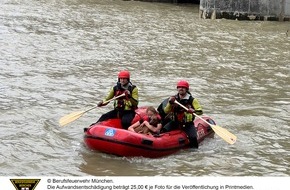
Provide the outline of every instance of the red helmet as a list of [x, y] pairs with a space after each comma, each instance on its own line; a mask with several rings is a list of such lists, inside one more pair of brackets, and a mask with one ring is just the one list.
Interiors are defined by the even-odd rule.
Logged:
[[177, 89], [179, 87], [184, 87], [188, 89], [189, 89], [189, 83], [188, 82], [184, 80], [179, 80], [181, 81], [178, 81], [177, 85]]
[[130, 79], [130, 72], [126, 70], [122, 70], [124, 71], [120, 71], [118, 75], [118, 78], [123, 78]]

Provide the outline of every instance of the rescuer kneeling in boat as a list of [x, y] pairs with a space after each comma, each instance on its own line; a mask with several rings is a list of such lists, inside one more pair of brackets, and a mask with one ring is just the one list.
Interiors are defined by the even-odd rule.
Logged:
[[121, 120], [122, 126], [124, 129], [128, 129], [128, 128], [131, 124], [131, 123], [135, 116], [135, 109], [137, 109], [138, 105], [138, 88], [130, 82], [130, 75], [129, 71], [123, 70], [125, 71], [120, 71], [118, 75], [118, 80], [117, 84], [113, 87], [111, 89], [105, 99], [99, 102], [98, 107], [107, 105], [109, 103], [103, 103], [115, 97], [125, 94], [126, 95], [119, 98], [114, 101], [114, 110], [110, 111], [109, 112], [102, 115], [97, 122], [99, 122], [114, 118], [120, 118]]
[[[165, 115], [166, 114], [173, 113], [170, 121], [163, 127], [162, 132], [165, 132], [180, 128], [182, 130], [186, 133], [189, 139], [191, 148], [198, 148], [197, 134], [196, 129], [193, 122], [194, 118], [193, 112], [194, 113], [198, 115], [202, 115], [203, 114], [202, 109], [197, 99], [193, 97], [189, 91], [189, 84], [188, 82], [184, 80], [180, 80], [177, 84], [177, 89], [178, 93], [174, 96], [169, 97], [168, 102], [164, 108]], [[178, 102], [188, 108], [187, 112], [185, 109], [174, 103], [176, 99]]]

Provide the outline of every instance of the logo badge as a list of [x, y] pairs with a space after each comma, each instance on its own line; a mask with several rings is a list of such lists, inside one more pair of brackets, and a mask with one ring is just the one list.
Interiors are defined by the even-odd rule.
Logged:
[[117, 130], [111, 129], [106, 129], [105, 134], [105, 136], [110, 136], [111, 137], [115, 135], [116, 131]]
[[38, 183], [39, 183], [40, 179], [10, 179], [11, 183], [13, 184], [16, 189], [17, 190], [34, 190]]

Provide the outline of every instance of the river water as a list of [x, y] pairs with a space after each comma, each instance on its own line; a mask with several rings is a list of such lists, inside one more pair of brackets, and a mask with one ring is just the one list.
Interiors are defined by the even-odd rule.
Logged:
[[[290, 27], [289, 22], [257, 22], [225, 20], [204, 20], [198, 18], [198, 5], [183, 5], [129, 1], [107, 0], [0, 0], [0, 7], [0, 139], [0, 160], [0, 176], [85, 176], [89, 175], [100, 176], [275, 176], [289, 176], [290, 154], [290, 78], [290, 38], [285, 33]], [[88, 150], [83, 143], [83, 128], [96, 121], [100, 115], [112, 109], [112, 104], [91, 111], [76, 121], [64, 127], [59, 127], [58, 122], [61, 117], [74, 111], [84, 110], [94, 105], [106, 95], [108, 90], [117, 81], [117, 72], [122, 69], [129, 69], [131, 73], [131, 81], [139, 87], [140, 105], [152, 105], [157, 107], [163, 99], [176, 93], [175, 84], [181, 78], [189, 81], [192, 94], [199, 100], [205, 113], [213, 118], [221, 126], [239, 137], [237, 143], [230, 146], [219, 137], [205, 140], [197, 151], [183, 150], [173, 155], [158, 159], [118, 157]]]

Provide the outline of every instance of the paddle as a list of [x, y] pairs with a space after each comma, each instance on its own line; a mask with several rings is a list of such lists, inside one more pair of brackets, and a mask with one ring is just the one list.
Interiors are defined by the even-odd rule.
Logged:
[[[94, 109], [99, 106], [95, 106], [93, 107], [92, 107], [84, 111], [80, 111], [74, 112], [65, 116], [64, 115], [61, 119], [60, 117], [59, 124], [60, 126], [64, 126], [76, 120], [81, 117], [81, 116], [87, 112], [88, 112]], [[105, 104], [106, 104], [113, 100], [117, 99], [121, 97], [125, 96], [125, 94], [121, 94], [121, 95], [115, 97], [111, 99], [104, 102], [102, 103]]]
[[[234, 144], [236, 142], [237, 138], [236, 136], [225, 129], [219, 126], [215, 125], [213, 125], [211, 124], [201, 117], [194, 113], [192, 114], [194, 115], [206, 123], [212, 128], [214, 132], [224, 140], [230, 144]], [[187, 111], [188, 111], [188, 108], [183, 105], [177, 101], [175, 99], [174, 103], [175, 103], [182, 107], [183, 108]]]

